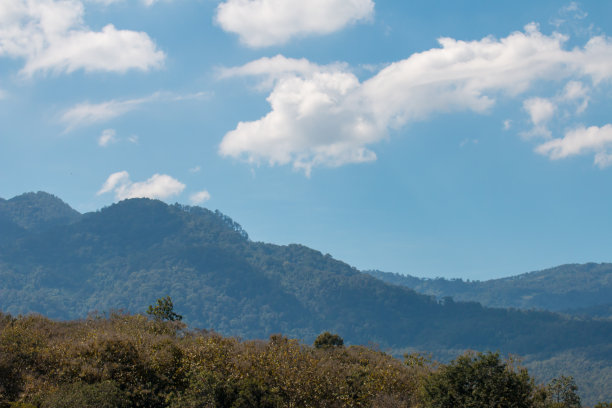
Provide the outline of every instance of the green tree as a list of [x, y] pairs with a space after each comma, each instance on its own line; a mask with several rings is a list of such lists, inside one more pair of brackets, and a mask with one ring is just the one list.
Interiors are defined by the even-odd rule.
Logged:
[[314, 347], [319, 349], [322, 348], [343, 347], [344, 343], [343, 339], [339, 335], [331, 333], [327, 331], [322, 333], [315, 339], [314, 343]]
[[162, 298], [157, 299], [157, 303], [155, 306], [149, 305], [147, 312], [154, 320], [159, 321], [182, 321], [182, 316], [174, 312], [174, 308], [173, 303], [169, 295]]
[[578, 388], [572, 376], [561, 376], [561, 377], [553, 379], [548, 386], [549, 395], [554, 407], [565, 408], [581, 408], [581, 403], [579, 395], [577, 394]]
[[498, 353], [489, 353], [467, 353], [429, 375], [424, 382], [423, 391], [423, 397], [426, 407], [437, 408], [447, 408], [466, 407], [527, 408], [532, 406], [533, 383], [525, 369], [518, 370], [512, 366], [511, 362], [501, 360]]

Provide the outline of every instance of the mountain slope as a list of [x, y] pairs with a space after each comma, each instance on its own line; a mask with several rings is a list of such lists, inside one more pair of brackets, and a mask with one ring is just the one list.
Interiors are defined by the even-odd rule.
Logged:
[[43, 192], [39, 192], [35, 193], [31, 192], [14, 197], [9, 200], [0, 199], [0, 222], [10, 222], [28, 230], [65, 224], [76, 221], [80, 217], [80, 213], [73, 209], [67, 204], [60, 199], [50, 194]]
[[608, 263], [597, 264], [589, 263], [584, 265], [576, 264], [564, 265], [544, 270], [506, 278], [483, 281], [471, 281], [438, 279], [423, 279], [410, 276], [377, 271], [366, 272], [386, 282], [411, 288], [418, 292], [435, 296], [439, 298], [451, 297], [459, 301], [476, 301], [491, 307], [511, 307], [525, 309], [541, 309], [562, 312], [567, 312], [596, 317], [612, 317], [608, 312], [612, 295], [612, 264]]
[[11, 313], [39, 312], [57, 318], [79, 318], [94, 310], [107, 311], [115, 307], [142, 312], [154, 299], [168, 294], [173, 297], [178, 310], [192, 326], [210, 328], [229, 334], [250, 338], [263, 337], [278, 331], [310, 341], [324, 329], [340, 333], [350, 343], [376, 342], [383, 346], [434, 349], [458, 348], [495, 349], [517, 353], [550, 352], [607, 343], [612, 336], [612, 323], [566, 318], [547, 312], [532, 312], [485, 308], [476, 303], [440, 302], [409, 289], [387, 284], [319, 252], [300, 245], [280, 246], [250, 241], [246, 233], [227, 216], [197, 207], [170, 206], [158, 201], [132, 198], [97, 212], [82, 215], [76, 221], [28, 231], [21, 238], [0, 244], [0, 308]]

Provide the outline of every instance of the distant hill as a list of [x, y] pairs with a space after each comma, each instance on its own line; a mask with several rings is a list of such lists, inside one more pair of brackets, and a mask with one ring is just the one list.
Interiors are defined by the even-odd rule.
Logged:
[[528, 273], [506, 278], [483, 281], [464, 281], [460, 279], [449, 280], [440, 278], [432, 279], [417, 278], [412, 276], [378, 271], [365, 271], [386, 282], [411, 288], [420, 293], [432, 295], [438, 298], [451, 297], [457, 301], [475, 301], [490, 307], [494, 307], [548, 310], [602, 318], [612, 318], [612, 263], [589, 263], [564, 265], [549, 269]]
[[[462, 348], [490, 348], [526, 353], [542, 349], [551, 350], [609, 341], [612, 336], [612, 323], [570, 319], [544, 312], [526, 312], [485, 308], [476, 303], [442, 302], [409, 289], [384, 283], [329, 256], [300, 245], [280, 246], [251, 241], [239, 225], [223, 214], [196, 207], [170, 206], [158, 201], [143, 199], [126, 200], [97, 212], [80, 215], [67, 209], [62, 201], [42, 192], [10, 200], [13, 213], [28, 230], [0, 246], [0, 308], [11, 313], [39, 312], [55, 318], [79, 318], [94, 310], [123, 308], [133, 311], [143, 310], [154, 299], [169, 293], [190, 324], [248, 338], [265, 337], [277, 330], [311, 341], [322, 330], [330, 329], [340, 333], [351, 343], [377, 342], [384, 346], [431, 346]], [[582, 336], [589, 332], [588, 341]]]
[[576, 355], [580, 349], [599, 350], [596, 361], [612, 368], [612, 350], [606, 348], [612, 337], [612, 322], [566, 317], [555, 313], [488, 308], [474, 302], [461, 302], [420, 294], [409, 288], [386, 283], [318, 251], [296, 244], [281, 246], [251, 241], [241, 226], [220, 212], [145, 199], [126, 200], [98, 211], [81, 215], [65, 208], [61, 200], [43, 193], [40, 200], [23, 200], [30, 209], [22, 209], [13, 198], [10, 224], [17, 227], [1, 231], [4, 239], [0, 240], [0, 310], [13, 314], [36, 312], [53, 318], [70, 319], [83, 317], [93, 310], [102, 312], [121, 308], [133, 312], [143, 311], [160, 296], [171, 295], [177, 310], [191, 327], [211, 328], [224, 334], [252, 338], [266, 338], [272, 333], [278, 332], [310, 342], [325, 329], [338, 333], [350, 344], [376, 343], [385, 348], [433, 351], [477, 349], [536, 356], [537, 361], [561, 355]]
[[61, 225], [76, 221], [82, 215], [60, 199], [50, 194], [43, 192], [39, 192], [35, 193], [31, 192], [20, 195], [8, 200], [0, 199], [0, 227], [10, 224], [16, 225], [27, 230], [44, 228], [56, 225]]

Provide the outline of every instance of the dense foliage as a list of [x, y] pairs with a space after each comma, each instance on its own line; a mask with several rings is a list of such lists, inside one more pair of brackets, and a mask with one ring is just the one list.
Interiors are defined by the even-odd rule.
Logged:
[[536, 385], [524, 369], [516, 367], [512, 360], [502, 360], [498, 354], [466, 354], [447, 365], [431, 362], [420, 355], [408, 355], [403, 362], [375, 349], [359, 346], [313, 348], [278, 334], [266, 340], [242, 341], [205, 331], [188, 330], [184, 324], [117, 312], [107, 317], [96, 315], [80, 321], [57, 322], [35, 315], [16, 318], [0, 313], [0, 408], [143, 407], [271, 407], [476, 407], [532, 407], [549, 408], [560, 407], [557, 388]]
[[[96, 310], [124, 309], [130, 311], [146, 310], [150, 300], [169, 295], [178, 302], [177, 306], [189, 326], [211, 328], [221, 333], [250, 339], [263, 338], [278, 332], [310, 342], [326, 330], [339, 334], [347, 344], [375, 343], [385, 348], [433, 351], [438, 355], [448, 350], [478, 349], [537, 356], [537, 361], [551, 361], [558, 355], [577, 356], [584, 349], [602, 350], [593, 362], [608, 370], [612, 365], [612, 350], [608, 348], [612, 334], [612, 322], [564, 317], [551, 313], [486, 308], [475, 302], [456, 302], [449, 298], [441, 301], [406, 288], [387, 284], [326, 255], [301, 245], [280, 246], [251, 241], [240, 225], [219, 212], [143, 199], [126, 200], [96, 212], [64, 218], [65, 204], [52, 196], [39, 193], [5, 201], [29, 206], [30, 210], [19, 212], [16, 205], [5, 219], [16, 228], [3, 230], [0, 241], [0, 309], [13, 314], [37, 312], [53, 318], [79, 319]], [[593, 380], [605, 382], [604, 399], [611, 399], [612, 380], [604, 376]], [[544, 375], [554, 377], [565, 370], [547, 369]], [[584, 377], [572, 372], [578, 380]]]
[[366, 271], [370, 274], [386, 282], [411, 288], [421, 293], [432, 295], [438, 298], [451, 297], [458, 301], [477, 301], [485, 306], [495, 307], [550, 310], [578, 315], [612, 319], [612, 263], [589, 263], [564, 265], [542, 271], [532, 272], [506, 278], [483, 281], [465, 281], [461, 279], [449, 279], [439, 278], [433, 279], [417, 278], [412, 276], [378, 271]]

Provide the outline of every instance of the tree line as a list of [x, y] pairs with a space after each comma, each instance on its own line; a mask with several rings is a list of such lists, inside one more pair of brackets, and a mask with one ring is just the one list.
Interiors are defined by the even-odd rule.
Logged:
[[[319, 334], [312, 347], [277, 333], [266, 340], [243, 341], [204, 330], [188, 329], [174, 309], [171, 298], [165, 296], [149, 307], [146, 314], [111, 313], [90, 315], [87, 319], [72, 321], [54, 321], [39, 315], [16, 316], [0, 313], [0, 408], [123, 407], [270, 407], [423, 407], [576, 408], [582, 406], [572, 377], [560, 377], [547, 384], [539, 384], [512, 358], [504, 359], [497, 353], [465, 353], [446, 365], [436, 362], [421, 353], [406, 354], [402, 361], [372, 347], [346, 346], [340, 335], [327, 332]], [[612, 404], [601, 402], [596, 408], [612, 408]]]

